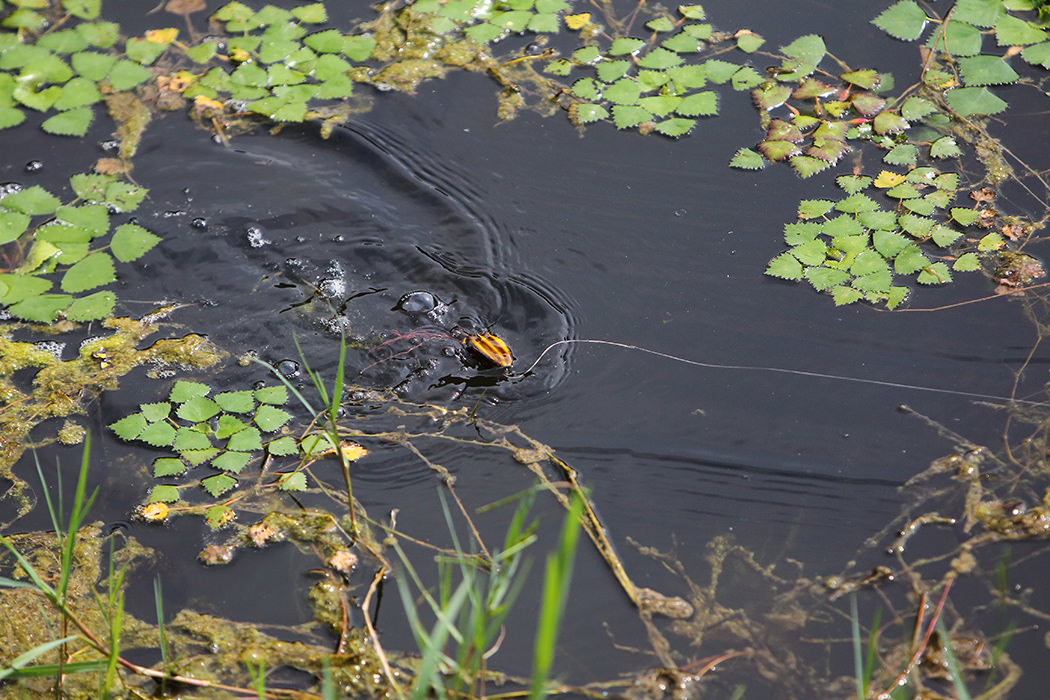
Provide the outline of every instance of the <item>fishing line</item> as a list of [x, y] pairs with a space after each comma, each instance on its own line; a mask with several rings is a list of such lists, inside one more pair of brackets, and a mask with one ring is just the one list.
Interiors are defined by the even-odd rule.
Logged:
[[602, 345], [637, 351], [690, 365], [709, 369], [738, 370], [786, 374], [887, 387], [952, 395], [968, 398], [1010, 402], [1034, 406], [1048, 407], [1050, 403], [1009, 397], [895, 382], [847, 376], [811, 371], [764, 366], [739, 365], [704, 362], [689, 359], [639, 346], [615, 341], [596, 339], [568, 339], [556, 341], [547, 346], [530, 366], [520, 374], [521, 379], [526, 378], [539, 363], [551, 350], [560, 345], [577, 344], [589, 344]]

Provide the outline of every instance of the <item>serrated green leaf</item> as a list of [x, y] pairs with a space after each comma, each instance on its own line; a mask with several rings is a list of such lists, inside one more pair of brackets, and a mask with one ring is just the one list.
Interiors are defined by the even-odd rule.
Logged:
[[119, 59], [113, 66], [107, 76], [112, 87], [118, 91], [127, 91], [153, 77], [150, 71], [137, 63], [126, 59]]
[[298, 454], [298, 445], [292, 436], [284, 436], [266, 443], [266, 449], [271, 455], [278, 456], [286, 456]]
[[964, 117], [976, 115], [992, 115], [1004, 111], [1008, 105], [1005, 101], [992, 93], [987, 88], [979, 87], [964, 87], [953, 89], [947, 92], [945, 98], [952, 110]]
[[607, 83], [611, 83], [624, 76], [633, 64], [629, 61], [625, 60], [613, 60], [611, 61], [602, 61], [596, 64], [595, 69], [599, 79]]
[[930, 265], [921, 271], [915, 280], [919, 283], [925, 285], [944, 284], [952, 281], [951, 272], [945, 263], [941, 262], [937, 262]]
[[930, 234], [930, 239], [938, 246], [943, 248], [949, 246], [961, 237], [961, 233], [941, 224], [937, 224], [933, 228]]
[[123, 262], [129, 262], [137, 259], [158, 244], [162, 239], [136, 224], [123, 224], [117, 228], [111, 240], [110, 247], [114, 257]]
[[140, 64], [147, 65], [154, 63], [160, 55], [165, 52], [170, 44], [151, 41], [144, 38], [136, 37], [130, 37], [125, 44], [125, 54], [130, 59]]
[[[625, 37], [618, 37], [612, 41], [608, 50], [608, 54], [612, 56], [620, 56], [633, 54], [643, 48], [646, 42], [640, 39]], [[580, 61], [589, 63], [591, 61]]]
[[712, 91], [702, 91], [685, 96], [675, 109], [678, 114], [691, 117], [702, 116], [711, 116], [718, 113], [718, 94]]
[[678, 53], [694, 53], [698, 51], [700, 46], [700, 41], [695, 37], [684, 32], [680, 32], [673, 35], [661, 42], [661, 46], [666, 49]]
[[1003, 14], [996, 23], [995, 28], [996, 41], [999, 46], [1022, 46], [1039, 43], [1047, 40], [1046, 31], [1040, 29], [1029, 22], [1009, 14]]
[[175, 437], [175, 428], [167, 422], [157, 422], [148, 424], [138, 435], [138, 439], [154, 447], [166, 447], [171, 446]]
[[891, 36], [904, 41], [914, 41], [920, 37], [927, 23], [927, 17], [924, 11], [912, 0], [900, 0], [875, 17], [871, 22]]
[[235, 518], [235, 510], [224, 504], [216, 504], [205, 509], [205, 519], [207, 523], [212, 530], [217, 530], [227, 524]]
[[888, 292], [892, 285], [893, 275], [890, 271], [888, 268], [860, 276], [856, 277], [851, 281], [851, 286], [863, 292], [880, 294]]
[[944, 136], [935, 140], [930, 147], [930, 156], [933, 158], [942, 159], [959, 157], [962, 153], [952, 136]]
[[894, 259], [894, 268], [897, 273], [902, 274], [911, 274], [923, 269], [929, 264], [929, 261], [922, 252], [919, 247], [914, 244], [908, 244]]
[[305, 475], [300, 471], [278, 474], [279, 478], [277, 482], [278, 489], [285, 491], [305, 491], [307, 483]]
[[324, 3], [318, 2], [291, 9], [291, 15], [301, 22], [312, 24], [320, 24], [327, 21], [327, 14]]
[[262, 445], [260, 433], [258, 429], [251, 427], [247, 428], [232, 435], [227, 444], [226, 449], [237, 452], [249, 452], [262, 449]]
[[765, 167], [765, 162], [761, 155], [750, 149], [746, 148], [740, 148], [734, 155], [729, 164], [731, 167], [748, 170], [757, 170]]
[[695, 120], [675, 117], [658, 122], [655, 128], [657, 132], [663, 135], [676, 138], [687, 134], [695, 127]]
[[0, 298], [0, 303], [7, 304], [14, 304], [23, 300], [38, 296], [42, 294], [51, 288], [52, 282], [47, 279], [30, 275], [6, 273], [0, 273], [0, 282], [6, 290]]
[[906, 99], [901, 108], [901, 115], [910, 122], [916, 121], [936, 111], [936, 107], [928, 101], [922, 98], [913, 96]]
[[955, 207], [950, 210], [951, 218], [962, 226], [968, 226], [973, 224], [979, 218], [979, 212], [972, 209]]
[[829, 288], [836, 285], [842, 284], [850, 279], [850, 274], [843, 270], [827, 268], [828, 267], [810, 267], [805, 270], [804, 277], [818, 291], [824, 291]]
[[790, 163], [792, 167], [800, 177], [807, 178], [825, 170], [831, 166], [830, 162], [814, 157], [803, 155], [791, 156]]
[[60, 111], [68, 110], [93, 104], [101, 100], [101, 95], [93, 81], [80, 76], [72, 78], [61, 87], [61, 96], [53, 103], [53, 108]]
[[747, 53], [753, 53], [765, 43], [765, 39], [759, 35], [752, 32], [738, 32], [736, 37], [737, 41], [737, 47], [741, 50]]
[[105, 201], [118, 212], [124, 213], [136, 210], [148, 193], [147, 189], [124, 182], [113, 182], [105, 188]]
[[159, 478], [178, 475], [184, 473], [188, 467], [182, 460], [175, 458], [157, 458], [153, 464], [153, 476]]
[[835, 205], [834, 201], [820, 199], [822, 200], [801, 200], [798, 206], [797, 216], [801, 219], [812, 219], [821, 217], [833, 209]]
[[179, 418], [196, 423], [208, 420], [220, 412], [219, 406], [212, 400], [199, 396], [190, 398], [180, 405], [176, 412]]
[[125, 417], [113, 423], [108, 426], [119, 438], [126, 441], [130, 441], [136, 439], [147, 426], [148, 422], [145, 416], [140, 412], [136, 412]]
[[623, 78], [608, 86], [603, 93], [603, 97], [610, 102], [616, 104], [637, 104], [640, 97], [640, 88], [636, 81], [625, 78]]
[[209, 436], [197, 428], [197, 425], [192, 427], [182, 427], [177, 430], [173, 445], [174, 450], [181, 453], [186, 451], [203, 450], [211, 448], [212, 446]]
[[376, 45], [376, 40], [373, 36], [357, 35], [355, 36], [347, 36], [344, 43], [343, 54], [352, 61], [357, 62], [362, 62], [369, 59]]
[[785, 71], [790, 71], [789, 75], [782, 76], [782, 80], [792, 77], [805, 77], [812, 73], [823, 58], [826, 52], [826, 46], [820, 35], [812, 34], [800, 37], [789, 44], [781, 48], [781, 52], [788, 57], [782, 64]]
[[245, 452], [225, 451], [211, 461], [211, 465], [216, 468], [228, 472], [239, 473], [247, 464], [251, 458], [251, 454]]
[[226, 439], [249, 427], [246, 423], [232, 415], [221, 415], [218, 420], [215, 432], [217, 439]]
[[952, 269], [956, 271], [963, 272], [976, 271], [982, 268], [980, 260], [976, 253], [970, 252], [962, 255], [953, 264]]
[[99, 252], [87, 256], [68, 269], [62, 279], [61, 286], [64, 291], [71, 293], [75, 293], [84, 291], [113, 282], [116, 278], [113, 260], [107, 253]]
[[1000, 249], [1006, 243], [999, 233], [993, 232], [982, 237], [978, 242], [978, 251], [983, 252], [987, 252]]
[[205, 462], [210, 460], [220, 452], [216, 447], [194, 450], [186, 450], [180, 451], [181, 457], [195, 467]]
[[[910, 246], [915, 246], [907, 238], [900, 234], [895, 232], [884, 230], [876, 230], [872, 232], [872, 244], [875, 250], [884, 257], [888, 259], [893, 259]], [[903, 270], [897, 269], [898, 274]]]
[[950, 20], [942, 26], [942, 30], [933, 33], [927, 45], [930, 48], [947, 53], [954, 56], [970, 56], [980, 53], [982, 40], [981, 31], [969, 24], [954, 20]]
[[1050, 41], [1028, 46], [1022, 52], [1023, 59], [1030, 64], [1040, 66], [1046, 69], [1050, 69]]
[[72, 303], [72, 297], [67, 294], [43, 294], [38, 296], [31, 296], [11, 305], [7, 310], [13, 315], [21, 320], [43, 323], [51, 323]]
[[60, 204], [60, 200], [39, 186], [32, 186], [5, 196], [0, 201], [0, 207], [32, 216], [54, 213]]
[[818, 239], [812, 239], [791, 247], [788, 252], [798, 259], [803, 265], [810, 266], [820, 265], [825, 261], [827, 254], [827, 247], [825, 243]]
[[868, 249], [860, 252], [856, 257], [850, 268], [851, 274], [858, 277], [869, 275], [878, 272], [888, 271], [889, 267], [885, 258], [874, 250]]
[[893, 165], [906, 165], [913, 166], [917, 163], [918, 152], [917, 147], [912, 144], [898, 144], [891, 149], [883, 158], [884, 162]]
[[237, 486], [237, 480], [227, 474], [215, 474], [201, 480], [201, 486], [213, 497], [219, 497], [227, 493]]
[[273, 432], [289, 421], [292, 416], [287, 411], [265, 404], [260, 406], [256, 412], [254, 419], [255, 424], [264, 432]]
[[251, 411], [255, 405], [254, 395], [252, 391], [247, 390], [243, 391], [231, 391], [220, 393], [214, 397], [215, 402], [225, 411], [235, 413], [246, 413]]
[[208, 386], [202, 383], [177, 380], [173, 386], [169, 398], [174, 403], [184, 403], [192, 398], [205, 396], [212, 390]]
[[840, 212], [855, 214], [860, 212], [877, 210], [879, 208], [877, 203], [868, 196], [859, 193], [850, 196], [836, 203], [835, 208]]
[[30, 217], [23, 213], [15, 211], [0, 211], [0, 246], [18, 239], [28, 228], [30, 221]]
[[861, 291], [848, 286], [843, 285], [834, 287], [829, 290], [834, 300], [836, 306], [848, 305], [862, 299], [864, 295]]
[[654, 32], [668, 32], [673, 30], [676, 24], [670, 19], [666, 17], [659, 17], [646, 23], [646, 27]]
[[964, 57], [959, 60], [959, 67], [965, 83], [971, 86], [1002, 85], [1015, 82], [1019, 77], [1017, 72], [999, 56], [979, 55], [970, 57]]
[[858, 193], [870, 186], [872, 180], [869, 176], [851, 175], [836, 177], [836, 184], [842, 189], [851, 195]]
[[261, 403], [275, 405], [280, 405], [286, 403], [288, 399], [288, 392], [286, 387], [282, 385], [263, 387], [254, 390], [254, 396], [255, 400]]
[[140, 411], [147, 421], [151, 423], [161, 420], [166, 419], [170, 413], [171, 405], [169, 402], [158, 402], [152, 403], [140, 404]]
[[952, 16], [959, 21], [968, 23], [978, 27], [989, 27], [994, 26], [999, 18], [1003, 13], [1002, 0], [958, 0], [952, 11]]
[[86, 133], [94, 118], [94, 110], [90, 107], [84, 106], [61, 112], [44, 121], [40, 126], [44, 131], [58, 135], [83, 137]]
[[898, 217], [898, 223], [904, 231], [918, 238], [925, 238], [929, 233], [935, 222], [929, 218], [909, 213]]
[[178, 501], [180, 497], [178, 487], [171, 485], [155, 485], [151, 491], [147, 503], [153, 503], [162, 502], [169, 503]]
[[657, 47], [648, 52], [638, 60], [637, 65], [643, 68], [647, 68], [657, 70], [662, 70], [682, 64], [684, 59], [676, 53], [660, 47]]
[[588, 124], [603, 119], [608, 118], [610, 115], [607, 109], [601, 105], [588, 103], [579, 103], [574, 106], [575, 121], [580, 124]]

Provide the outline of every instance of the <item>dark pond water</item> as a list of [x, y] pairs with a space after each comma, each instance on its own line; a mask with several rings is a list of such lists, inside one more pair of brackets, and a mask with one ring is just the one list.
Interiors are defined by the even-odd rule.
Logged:
[[[162, 246], [122, 273], [119, 293], [125, 313], [142, 313], [157, 299], [191, 304], [171, 318], [236, 355], [250, 351], [269, 361], [295, 360], [294, 334], [318, 369], [330, 376], [338, 357], [338, 328], [370, 344], [432, 326], [490, 327], [509, 342], [521, 367], [530, 364], [549, 343], [566, 338], [608, 339], [710, 363], [778, 367], [995, 395], [1007, 394], [1036, 334], [1016, 303], [1004, 299], [931, 314], [882, 312], [859, 306], [838, 308], [806, 288], [762, 276], [800, 199], [834, 195], [833, 175], [801, 181], [784, 167], [748, 174], [725, 167], [734, 151], [758, 139], [757, 117], [743, 95], [723, 94], [722, 113], [682, 141], [624, 133], [599, 125], [580, 135], [560, 116], [496, 122], [493, 86], [476, 74], [424, 84], [418, 95], [380, 94], [373, 108], [324, 141], [309, 127], [239, 136], [225, 149], [177, 113], [151, 124], [136, 160], [135, 178], [151, 192], [139, 221], [165, 239]], [[452, 343], [428, 342], [413, 350], [398, 340], [388, 354], [352, 351], [348, 371], [365, 384], [396, 384], [407, 398], [455, 407], [476, 405], [480, 416], [513, 425], [554, 448], [579, 471], [637, 583], [681, 595], [686, 585], [626, 544], [626, 537], [675, 553], [695, 581], [707, 579], [704, 545], [715, 535], [732, 535], [765, 565], [795, 557], [810, 575], [837, 572], [902, 506], [901, 483], [953, 448], [948, 440], [897, 407], [903, 402], [977, 443], [997, 443], [1003, 416], [962, 397], [768, 372], [706, 369], [608, 346], [578, 345], [553, 351], [522, 381], [498, 381], [446, 352]], [[188, 519], [163, 530], [134, 523], [128, 531], [166, 553], [161, 569], [171, 610], [190, 603], [243, 619], [292, 624], [309, 616], [300, 601], [307, 562], [281, 549], [241, 557], [232, 567], [205, 570], [192, 559], [202, 543], [218, 539]], [[559, 672], [580, 683], [648, 666], [650, 658], [615, 650], [613, 643], [644, 647], [644, 632], [601, 560], [586, 547], [579, 556]], [[778, 46], [808, 31], [824, 34], [831, 51], [847, 62], [913, 72], [917, 49], [896, 44], [866, 24], [875, 7], [817, 3], [709, 3], [708, 12], [719, 25], [750, 27]], [[419, 536], [444, 531], [431, 471], [403, 454], [379, 450], [355, 470], [355, 494], [375, 515], [400, 507], [400, 527]], [[104, 427], [141, 403], [165, 397], [171, 382], [136, 374], [94, 408], [91, 420], [106, 491], [99, 518], [123, 520], [148, 486], [129, 483], [122, 469], [156, 454], [118, 442]], [[31, 143], [1, 133], [3, 181], [52, 185], [91, 165], [108, 128], [100, 122], [83, 144], [43, 136]], [[459, 493], [470, 506], [484, 504], [529, 485], [530, 474], [483, 454], [437, 445], [431, 456], [457, 473]], [[912, 306], [932, 307], [990, 294], [987, 282], [975, 274], [946, 289], [920, 289]], [[448, 304], [435, 318], [407, 314], [395, 308], [401, 296], [423, 289]], [[504, 643], [500, 668], [527, 673], [532, 626]], [[236, 388], [265, 377], [263, 371], [231, 363], [209, 382]], [[1047, 380], [1047, 357], [1035, 357], [1019, 394], [1035, 391]], [[550, 535], [560, 517], [553, 503], [538, 505]], [[410, 640], [398, 623], [391, 603], [390, 646]], [[335, 324], [317, 296], [341, 307]], [[35, 158], [46, 167], [28, 175], [22, 166]], [[137, 5], [123, 3], [130, 22], [141, 16]]]

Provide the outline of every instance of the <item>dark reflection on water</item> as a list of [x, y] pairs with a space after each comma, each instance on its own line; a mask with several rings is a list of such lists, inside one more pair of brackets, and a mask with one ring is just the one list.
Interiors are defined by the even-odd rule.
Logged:
[[[640, 584], [673, 590], [663, 571], [623, 545], [626, 536], [664, 548], [676, 537], [683, 566], [703, 579], [703, 545], [714, 535], [731, 533], [768, 563], [790, 554], [815, 572], [837, 568], [901, 506], [896, 487], [952, 445], [896, 406], [905, 402], [976, 442], [995, 442], [1002, 416], [958, 397], [792, 376], [702, 369], [615, 348], [573, 347], [549, 354], [527, 380], [508, 381], [472, 365], [457, 340], [440, 335], [457, 325], [499, 333], [525, 367], [551, 342], [565, 338], [605, 338], [709, 362], [791, 368], [993, 394], [1007, 393], [1035, 335], [1012, 300], [1001, 300], [934, 314], [877, 312], [863, 307], [836, 308], [807, 289], [762, 277], [766, 261], [781, 249], [782, 224], [793, 219], [799, 198], [836, 196], [830, 175], [801, 182], [783, 167], [756, 174], [726, 170], [733, 151], [757, 139], [756, 118], [746, 100], [725, 95], [722, 118], [703, 122], [695, 135], [680, 142], [622, 133], [598, 124], [581, 137], [560, 117], [495, 124], [491, 84], [473, 74], [423, 86], [419, 96], [381, 95], [376, 108], [324, 142], [309, 127], [238, 137], [224, 150], [176, 114], [152, 124], [136, 163], [136, 178], [152, 192], [139, 219], [165, 241], [139, 264], [120, 267], [122, 312], [143, 313], [155, 299], [196, 304], [173, 318], [235, 353], [253, 351], [267, 361], [298, 360], [291, 337], [296, 334], [315, 368], [332, 377], [341, 329], [352, 341], [348, 372], [363, 383], [397, 386], [407, 399], [478, 408], [557, 448], [579, 469], [630, 568], [643, 572]], [[416, 536], [443, 531], [431, 469], [394, 448], [378, 448], [355, 468], [356, 495], [379, 514], [392, 506], [406, 511], [401, 524]], [[627, 616], [629, 606], [594, 553], [581, 554], [564, 657], [577, 663], [581, 681], [619, 671], [599, 621]], [[447, 444], [434, 443], [426, 454], [456, 473], [465, 499], [476, 506], [528, 484], [529, 478]], [[104, 396], [94, 426], [105, 455], [129, 454], [103, 427], [141, 402], [158, 400], [169, 385], [135, 375], [122, 394]], [[166, 573], [193, 603], [269, 568], [271, 555], [223, 572]], [[932, 307], [989, 293], [984, 279], [965, 276], [949, 289], [921, 289], [913, 304]], [[159, 546], [196, 552], [202, 533], [190, 525], [159, 532], [134, 523], [129, 530]], [[401, 296], [423, 289], [449, 305], [434, 319], [398, 311]], [[258, 368], [229, 367], [216, 383], [237, 387], [265, 377]], [[108, 519], [120, 518], [136, 497], [125, 484], [107, 499]], [[258, 603], [282, 622], [307, 616], [266, 595]], [[1037, 357], [1020, 393], [1037, 390], [1046, 378], [1047, 359]], [[14, 174], [35, 151], [2, 166], [5, 178], [34, 183], [37, 175]], [[641, 644], [638, 629], [619, 623], [624, 644]], [[806, 21], [831, 23], [828, 5], [807, 3], [822, 14]], [[515, 639], [505, 647], [527, 658], [528, 640]], [[870, 46], [883, 54], [893, 45], [876, 37]], [[155, 453], [132, 449], [147, 463]], [[290, 573], [286, 588], [303, 583]]]

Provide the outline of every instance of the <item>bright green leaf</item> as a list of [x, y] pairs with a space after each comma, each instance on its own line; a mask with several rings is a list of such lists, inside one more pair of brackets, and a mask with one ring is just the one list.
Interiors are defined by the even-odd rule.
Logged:
[[926, 25], [927, 17], [924, 11], [912, 0], [900, 0], [870, 21], [891, 36], [904, 41], [913, 41], [921, 35]]

